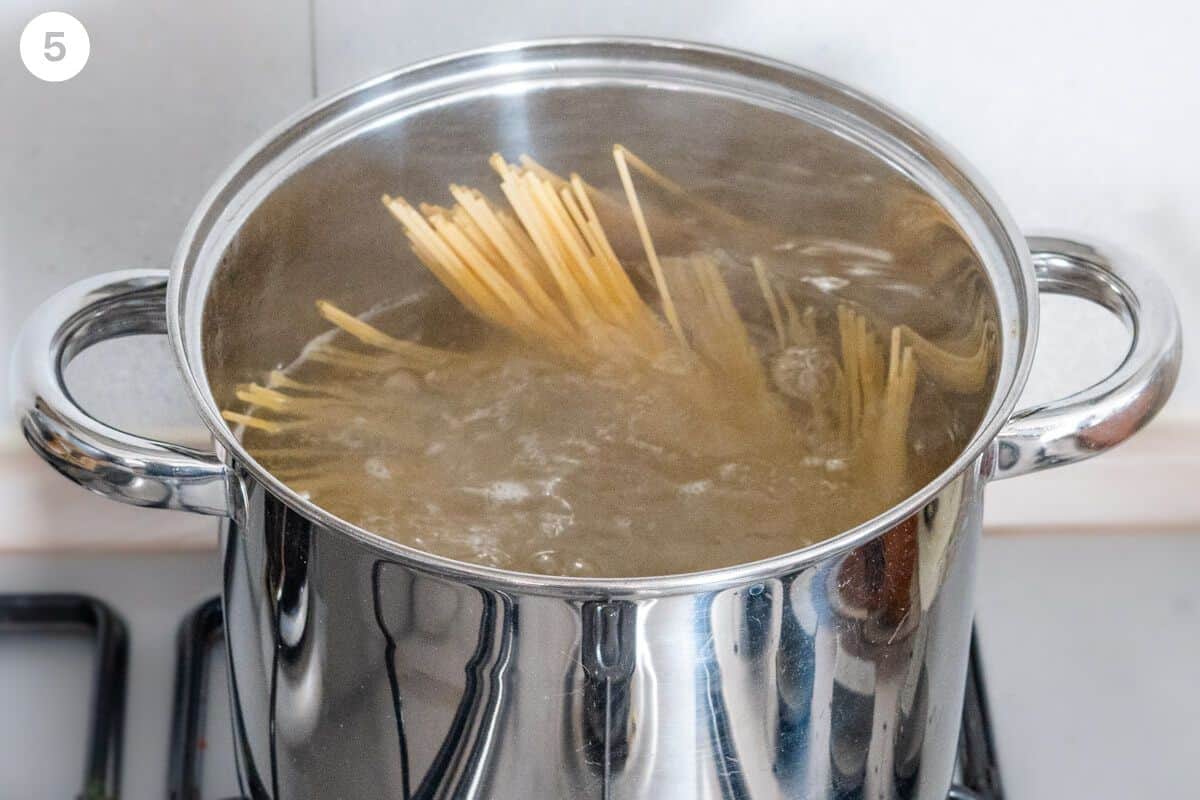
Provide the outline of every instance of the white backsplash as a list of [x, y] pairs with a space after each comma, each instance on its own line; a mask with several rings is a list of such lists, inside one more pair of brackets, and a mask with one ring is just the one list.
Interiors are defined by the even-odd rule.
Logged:
[[[1188, 334], [1200, 329], [1200, 206], [1191, 198], [1200, 181], [1195, 132], [1200, 125], [1200, 48], [1193, 42], [1200, 18], [1195, 5], [1161, 0], [1125, 5], [1021, 0], [990, 7], [949, 2], [865, 3], [689, 0], [561, 3], [457, 0], [428, 4], [337, 0], [182, 3], [141, 0], [64, 0], [53, 7], [75, 14], [91, 31], [92, 59], [80, 76], [65, 84], [43, 84], [24, 72], [15, 45], [22, 26], [45, 5], [23, 0], [0, 6], [0, 81], [0, 187], [0, 356], [8, 353], [22, 318], [35, 304], [76, 278], [117, 268], [165, 266], [193, 206], [220, 170], [258, 134], [309, 100], [314, 79], [320, 94], [416, 59], [503, 40], [591, 32], [668, 36], [719, 43], [761, 52], [832, 75], [903, 108], [965, 154], [994, 185], [1026, 230], [1060, 229], [1112, 242], [1163, 272], [1175, 290]], [[117, 421], [168, 427], [193, 424], [163, 347], [116, 344], [81, 365], [80, 393], [99, 413]], [[1077, 304], [1057, 303], [1045, 323], [1048, 350], [1036, 372], [1030, 394], [1046, 400], [1099, 378], [1125, 346], [1119, 328]], [[1188, 348], [1179, 389], [1167, 414], [1192, 418], [1200, 407], [1200, 348]], [[145, 354], [130, 365], [127, 352]]]
[[[57, 0], [53, 3], [6, 0], [0, 6], [0, 248], [0, 394], [7, 408], [8, 354], [22, 320], [35, 305], [59, 289], [84, 276], [125, 268], [165, 268], [193, 208], [226, 165], [262, 132], [311, 98], [309, 21], [305, 4], [294, 0], [209, 0], [199, 3], [140, 0]], [[83, 365], [92, 377], [79, 390], [102, 416], [157, 428], [195, 425], [173, 382], [162, 380], [173, 368], [162, 346], [145, 351], [119, 343], [106, 348], [111, 360]], [[92, 56], [81, 74], [66, 83], [48, 84], [35, 79], [21, 65], [16, 44], [22, 28], [33, 16], [50, 8], [73, 14], [89, 29]], [[128, 353], [152, 355], [130, 364]]]

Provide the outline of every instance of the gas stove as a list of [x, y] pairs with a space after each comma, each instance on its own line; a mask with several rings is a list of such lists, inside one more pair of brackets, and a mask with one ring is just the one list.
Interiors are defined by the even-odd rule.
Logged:
[[[960, 799], [995, 789], [993, 760], [977, 756], [989, 752], [983, 730], [994, 733], [1007, 793], [1024, 798], [1084, 797], [1090, 800], [1195, 796], [1192, 765], [1200, 748], [1200, 694], [1195, 689], [1194, 669], [1200, 652], [1200, 585], [1194, 578], [1200, 558], [1200, 534], [1144, 531], [1131, 535], [986, 536], [979, 569], [977, 602], [982, 659], [991, 706], [991, 725], [974, 726], [968, 691]], [[170, 528], [151, 541], [132, 541], [123, 552], [106, 543], [104, 551], [0, 548], [0, 594], [69, 593], [96, 597], [126, 624], [128, 658], [122, 741], [119, 750], [88, 748], [89, 726], [102, 730], [111, 713], [92, 714], [93, 682], [98, 653], [92, 620], [68, 604], [48, 620], [6, 613], [17, 624], [0, 627], [0, 800], [60, 800], [77, 796], [88, 776], [114, 777], [120, 763], [120, 797], [138, 799], [167, 797], [179, 628], [185, 617], [218, 592], [221, 572], [214, 539]], [[217, 638], [209, 655], [203, 712], [191, 715], [194, 742], [188, 762], [176, 761], [202, 790], [198, 800], [239, 796], [222, 642]], [[59, 543], [76, 529], [64, 524]]]
[[[44, 664], [28, 657], [39, 648], [55, 666], [61, 666], [64, 653], [46, 649], [46, 644], [67, 637], [81, 637], [88, 647], [76, 650], [78, 661], [91, 664], [87, 703], [76, 703], [77, 717], [62, 734], [65, 738], [84, 731], [83, 763], [74, 796], [83, 800], [114, 800], [122, 796], [123, 767], [141, 757], [138, 753], [124, 753], [124, 727], [129, 681], [130, 630], [118, 609], [88, 594], [60, 593], [0, 594], [0, 630], [6, 638], [19, 637], [26, 666], [42, 669]], [[222, 613], [220, 598], [211, 597], [189, 611], [178, 623], [174, 672], [174, 699], [169, 709], [163, 709], [170, 720], [167, 759], [159, 766], [166, 776], [166, 797], [172, 800], [200, 800], [219, 797], [231, 800], [260, 800], [229, 789], [237, 784], [232, 766], [235, 756], [229, 731], [227, 684], [213, 673], [221, 671]], [[1000, 800], [1002, 794], [977, 643], [973, 637], [963, 710], [956, 781], [948, 796], [953, 800]], [[56, 759], [43, 767], [64, 779], [73, 767]]]

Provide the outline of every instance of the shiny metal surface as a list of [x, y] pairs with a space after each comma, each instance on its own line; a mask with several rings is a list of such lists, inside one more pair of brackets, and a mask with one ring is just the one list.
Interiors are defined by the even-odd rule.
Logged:
[[1113, 373], [1098, 383], [1057, 402], [1018, 411], [998, 435], [995, 479], [1015, 476], [1088, 458], [1120, 444], [1150, 421], [1167, 401], [1178, 377], [1182, 352], [1181, 329], [1176, 307], [1168, 288], [1154, 273], [1115, 262], [1091, 246], [1066, 239], [1033, 236], [1029, 241], [1040, 291], [1074, 296], [1094, 302], [1112, 312], [1125, 324], [1132, 338], [1129, 350]]
[[[60, 364], [87, 318], [105, 335], [161, 327], [161, 274], [119, 275], [74, 289], [36, 316], [23, 348], [20, 408], [33, 445], [73, 480], [121, 500], [232, 515], [223, 522], [226, 630], [243, 790], [254, 798], [675, 798], [943, 800], [950, 785], [966, 665], [983, 488], [988, 478], [1069, 461], [1121, 439], [1155, 412], [1172, 386], [1178, 349], [1171, 307], [1154, 280], [1129, 267], [1111, 271], [1081, 247], [1034, 242], [1040, 270], [1036, 279], [1028, 246], [1004, 211], [966, 166], [935, 139], [878, 103], [816, 75], [755, 57], [680, 43], [633, 40], [573, 40], [496, 48], [430, 63], [382, 77], [317, 105], [270, 133], [220, 180], [186, 230], [170, 279], [165, 315], [182, 370], [227, 462], [115, 432], [86, 417], [61, 388]], [[411, 286], [425, 273], [396, 264], [401, 241], [381, 232], [366, 210], [386, 183], [439, 188], [467, 150], [529, 149], [533, 129], [539, 156], [579, 158], [620, 138], [654, 148], [650, 159], [688, 172], [749, 214], [803, 227], [806, 234], [849, 237], [860, 247], [884, 247], [899, 210], [924, 209], [939, 238], [910, 242], [915, 258], [863, 290], [900, 319], [918, 318], [930, 295], [901, 290], [990, 286], [1001, 337], [996, 384], [972, 441], [947, 472], [875, 520], [812, 547], [758, 562], [703, 573], [617, 580], [533, 576], [462, 564], [406, 548], [341, 521], [289, 490], [252, 460], [218, 416], [218, 397], [313, 334], [290, 313], [321, 291], [356, 307]], [[1011, 418], [1037, 341], [1036, 283], [1122, 308], [1138, 329], [1132, 354], [1110, 380], [1063, 403]], [[757, 191], [739, 193], [720, 179], [731, 163]]]
[[251, 479], [246, 527], [226, 525], [224, 600], [244, 790], [250, 797], [607, 798], [944, 798], [951, 782], [973, 609], [971, 602], [984, 480], [975, 468], [952, 482], [918, 514], [860, 547], [748, 585], [646, 598], [615, 593], [584, 599], [506, 589], [441, 577], [364, 547], [296, 513]]
[[227, 515], [232, 507], [227, 467], [214, 456], [177, 445], [152, 441], [114, 428], [95, 419], [74, 402], [62, 379], [66, 366], [79, 352], [100, 341], [129, 335], [166, 333], [166, 270], [126, 270], [83, 280], [61, 291], [39, 307], [25, 325], [15, 351], [12, 376], [13, 400], [26, 441], [56, 470], [93, 492], [134, 505], [182, 510], [215, 515]]

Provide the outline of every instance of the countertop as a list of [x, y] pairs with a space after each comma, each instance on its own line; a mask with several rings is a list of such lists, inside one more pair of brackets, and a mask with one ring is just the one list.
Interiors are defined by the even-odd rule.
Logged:
[[1023, 800], [1127, 800], [1200, 796], [1195, 768], [1200, 755], [1200, 687], [1196, 678], [1200, 655], [1200, 531], [1189, 533], [1020, 535], [986, 540], [981, 563], [977, 622], [1006, 795]]

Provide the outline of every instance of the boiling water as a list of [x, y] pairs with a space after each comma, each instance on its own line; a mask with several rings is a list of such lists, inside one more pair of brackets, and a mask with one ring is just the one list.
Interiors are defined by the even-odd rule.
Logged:
[[[287, 375], [310, 384], [336, 387], [337, 397], [301, 423], [281, 432], [245, 431], [245, 446], [264, 467], [329, 511], [355, 525], [404, 544], [453, 559], [518, 571], [575, 576], [640, 576], [692, 572], [779, 555], [835, 535], [882, 512], [944, 470], [961, 450], [978, 422], [984, 392], [969, 397], [945, 392], [921, 371], [907, 436], [907, 467], [895, 482], [880, 484], [869, 470], [853, 468], [852, 454], [821, 411], [822, 396], [838, 388], [836, 305], [824, 286], [805, 297], [816, 336], [806, 346], [779, 348], [767, 319], [745, 320], [785, 419], [783, 425], [758, 428], [740, 405], [740, 386], [709, 387], [701, 401], [666, 370], [641, 372], [606, 366], [585, 369], [553, 359], [544, 351], [452, 311], [454, 303], [440, 287], [411, 296], [370, 318], [373, 325], [396, 336], [444, 347], [447, 314], [455, 315], [453, 348], [468, 356], [430, 370], [357, 370], [299, 358]], [[339, 333], [336, 342], [350, 348], [354, 341]]]

